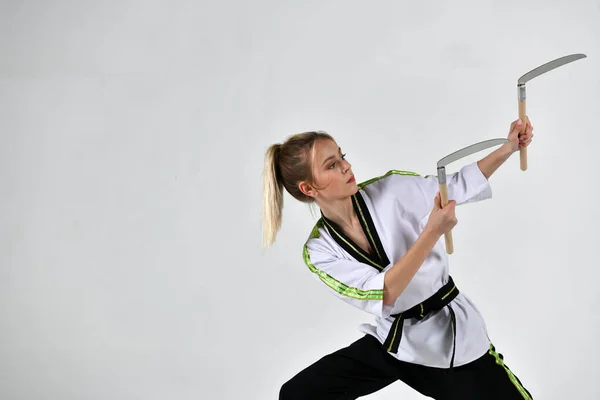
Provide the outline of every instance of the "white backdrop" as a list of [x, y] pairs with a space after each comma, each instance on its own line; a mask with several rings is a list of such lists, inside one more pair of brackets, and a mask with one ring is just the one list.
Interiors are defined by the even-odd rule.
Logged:
[[[507, 136], [510, 123], [517, 118], [517, 78], [540, 64], [571, 53], [585, 53], [589, 57], [535, 79], [527, 85], [528, 112], [535, 128], [527, 172], [520, 171], [517, 152], [491, 177], [493, 199], [458, 207], [450, 273], [484, 314], [492, 340], [535, 399], [597, 399], [599, 369], [595, 353], [600, 328], [595, 251], [600, 241], [596, 185], [600, 96], [600, 2], [591, 0], [517, 1], [278, 1], [0, 1], [0, 398], [8, 400], [275, 399], [282, 383], [312, 362], [362, 336], [355, 327], [372, 317], [339, 301], [311, 276], [300, 255], [315, 220], [308, 207], [286, 195], [283, 227], [273, 248], [261, 251], [261, 177], [266, 147], [296, 132], [321, 129], [333, 134], [346, 153], [360, 182], [395, 168], [434, 175], [437, 159], [475, 142]], [[408, 400], [424, 398], [398, 382], [367, 398]], [[490, 153], [478, 153], [449, 166], [449, 173]]]

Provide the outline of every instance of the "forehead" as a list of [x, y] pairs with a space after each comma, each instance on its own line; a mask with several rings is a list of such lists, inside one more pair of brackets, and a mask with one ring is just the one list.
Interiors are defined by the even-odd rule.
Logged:
[[332, 155], [336, 155], [339, 151], [339, 146], [336, 142], [329, 139], [320, 139], [315, 142], [314, 152], [316, 160], [322, 160]]

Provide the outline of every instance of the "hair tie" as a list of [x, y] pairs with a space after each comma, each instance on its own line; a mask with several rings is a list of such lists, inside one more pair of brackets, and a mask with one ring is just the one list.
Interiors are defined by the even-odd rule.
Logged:
[[274, 166], [276, 177], [278, 181], [281, 181], [281, 175], [280, 162], [279, 158], [282, 147], [282, 145], [281, 144], [277, 144], [275, 148], [274, 155]]
[[281, 144], [277, 144], [275, 148], [275, 153], [274, 151], [275, 158], [275, 160], [278, 164], [279, 162], [279, 157], [281, 150], [282, 146]]

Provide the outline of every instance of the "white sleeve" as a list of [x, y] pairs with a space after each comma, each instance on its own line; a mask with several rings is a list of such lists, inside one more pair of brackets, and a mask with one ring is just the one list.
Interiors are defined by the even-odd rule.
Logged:
[[367, 264], [352, 260], [340, 259], [317, 247], [309, 242], [304, 247], [303, 254], [304, 260], [309, 269], [317, 279], [324, 283], [332, 294], [347, 303], [368, 313], [385, 318], [390, 316], [393, 306], [383, 304], [383, 294], [385, 271], [381, 272]]
[[[483, 174], [476, 161], [461, 168], [460, 171], [452, 174], [447, 174], [446, 178], [448, 190], [448, 200], [456, 200], [456, 206], [466, 204], [488, 199], [492, 197], [492, 191], [488, 180]], [[439, 191], [439, 181], [437, 176], [429, 175], [426, 177], [419, 176], [415, 177], [415, 181], [421, 189], [425, 197], [427, 214], [433, 209], [433, 202], [437, 192]]]

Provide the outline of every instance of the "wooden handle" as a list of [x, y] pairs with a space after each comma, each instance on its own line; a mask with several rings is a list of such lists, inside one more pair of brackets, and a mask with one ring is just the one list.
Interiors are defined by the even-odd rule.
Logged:
[[[441, 206], [443, 209], [448, 203], [448, 191], [447, 184], [440, 184]], [[447, 232], [446, 232], [444, 236], [445, 236], [445, 242], [447, 254], [453, 254], [453, 243], [452, 232], [451, 230]]]
[[[521, 119], [523, 123], [522, 127], [525, 127], [527, 122], [526, 107], [526, 99], [519, 101], [519, 119]], [[523, 172], [527, 170], [527, 147], [520, 147], [520, 168]]]

